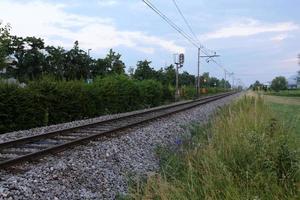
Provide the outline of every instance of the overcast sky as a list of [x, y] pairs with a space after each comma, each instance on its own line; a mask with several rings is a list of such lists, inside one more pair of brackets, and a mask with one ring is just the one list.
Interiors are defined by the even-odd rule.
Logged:
[[[10, 23], [12, 27], [12, 33], [21, 36], [35, 36], [42, 37], [48, 45], [62, 46], [66, 48], [72, 47], [74, 41], [78, 40], [81, 47], [86, 50], [92, 48], [91, 55], [96, 58], [105, 56], [110, 48], [122, 54], [122, 58], [127, 66], [135, 66], [138, 60], [147, 59], [153, 61], [152, 65], [157, 69], [173, 63], [173, 53], [184, 52], [186, 55], [186, 61], [183, 70], [196, 75], [197, 57], [197, 49], [171, 28], [140, 0], [92, 0], [88, 1], [76, 0], [41, 0], [37, 1], [21, 0], [0, 0], [0, 19], [5, 23]], [[300, 11], [300, 0], [177, 0], [179, 6], [203, 45], [221, 55], [217, 60], [229, 71], [235, 72], [237, 78], [241, 78], [246, 85], [250, 84], [256, 80], [263, 82], [270, 81], [274, 76], [283, 75], [288, 77], [296, 73], [300, 68], [297, 64], [297, 55], [300, 51]], [[172, 0], [150, 0], [153, 4], [185, 31], [189, 32], [175, 7]], [[201, 67], [201, 72], [208, 71], [212, 75], [221, 78], [224, 74], [222, 69], [212, 63], [207, 63], [203, 60]]]

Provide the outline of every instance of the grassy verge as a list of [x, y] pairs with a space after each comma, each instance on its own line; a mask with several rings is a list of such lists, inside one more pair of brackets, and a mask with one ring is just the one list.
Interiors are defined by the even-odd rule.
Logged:
[[159, 173], [149, 176], [145, 182], [137, 183], [132, 187], [128, 198], [131, 199], [273, 199], [298, 199], [300, 185], [299, 174], [299, 144], [292, 129], [286, 126], [276, 114], [264, 102], [261, 98], [249, 97], [244, 97], [238, 101], [224, 108], [223, 107], [207, 127], [196, 127], [192, 129], [190, 138], [182, 140], [179, 145], [171, 150], [164, 150], [159, 153], [161, 160], [161, 169]]

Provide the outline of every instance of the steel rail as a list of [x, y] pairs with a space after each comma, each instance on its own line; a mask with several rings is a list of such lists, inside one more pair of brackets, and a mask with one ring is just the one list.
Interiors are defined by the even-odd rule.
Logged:
[[[102, 136], [106, 136], [112, 133], [118, 132], [125, 129], [130, 128], [149, 121], [170, 115], [182, 111], [201, 105], [220, 99], [235, 93], [233, 92], [227, 92], [229, 93], [224, 93], [176, 104], [172, 104], [167, 106], [155, 108], [139, 112], [97, 122], [60, 130], [45, 133], [38, 135], [21, 138], [6, 142], [0, 143], [0, 168], [5, 168], [22, 162], [36, 159], [44, 155], [57, 152], [72, 146], [86, 142]], [[22, 151], [22, 149], [37, 149], [33, 152]], [[57, 141], [51, 143], [49, 140]], [[17, 155], [15, 156], [9, 156], [10, 155]], [[6, 158], [5, 155], [8, 155]]]

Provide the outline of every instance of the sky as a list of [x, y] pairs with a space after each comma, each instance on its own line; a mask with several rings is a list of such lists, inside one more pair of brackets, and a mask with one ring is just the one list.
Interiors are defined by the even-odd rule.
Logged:
[[[174, 53], [185, 53], [185, 63], [181, 70], [196, 75], [197, 71], [197, 49], [166, 23], [140, 0], [91, 0], [87, 1], [77, 0], [0, 0], [0, 19], [4, 23], [10, 23], [12, 28], [11, 33], [20, 36], [35, 36], [43, 38], [46, 44], [71, 48], [77, 39], [81, 48], [85, 50], [91, 49], [91, 56], [95, 58], [104, 57], [110, 48], [122, 55], [122, 59], [128, 67], [135, 67], [137, 61], [146, 59], [152, 61], [152, 67], [159, 69], [173, 63]], [[215, 59], [228, 71], [234, 73], [236, 78], [241, 79], [245, 85], [249, 85], [256, 80], [265, 83], [272, 80], [276, 76], [282, 75], [288, 78], [296, 73], [300, 68], [298, 64], [297, 56], [300, 52], [300, 0], [294, 0], [190, 0], [175, 0], [203, 46], [221, 56]], [[187, 33], [190, 34], [189, 30], [174, 5], [172, 0], [150, 0], [155, 6]], [[212, 62], [208, 63], [202, 58], [200, 72], [208, 72], [213, 76], [224, 78], [224, 70]]]

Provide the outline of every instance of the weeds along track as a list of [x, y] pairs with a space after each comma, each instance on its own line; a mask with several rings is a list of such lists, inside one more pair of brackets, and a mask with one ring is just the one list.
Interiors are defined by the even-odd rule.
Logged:
[[42, 134], [18, 139], [2, 143], [0, 143], [0, 168], [6, 168], [26, 161], [30, 161], [41, 157], [50, 153], [53, 153], [67, 149], [67, 148], [75, 145], [79, 145], [99, 137], [104, 136], [109, 137], [113, 135], [113, 133], [156, 119], [163, 117], [198, 106], [232, 95], [235, 92], [229, 92], [211, 96], [205, 97], [195, 100], [161, 107], [137, 113], [98, 122], [62, 130], [49, 132]]

